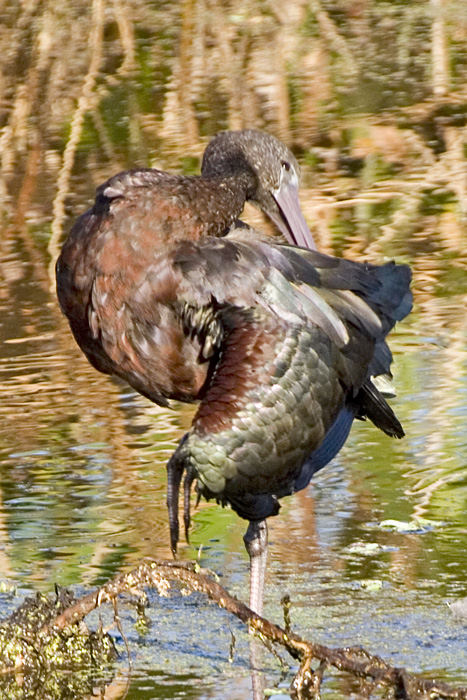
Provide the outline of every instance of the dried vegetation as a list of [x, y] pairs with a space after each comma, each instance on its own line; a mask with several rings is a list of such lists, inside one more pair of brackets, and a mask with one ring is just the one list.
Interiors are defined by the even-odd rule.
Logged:
[[[221, 128], [266, 127], [294, 148], [304, 168], [303, 207], [322, 251], [378, 259], [387, 254], [408, 260], [414, 269], [414, 291], [425, 326], [440, 325], [439, 288], [453, 270], [460, 299], [467, 300], [465, 241], [467, 209], [466, 127], [467, 119], [467, 7], [465, 0], [201, 0], [25, 0], [5, 2], [0, 9], [0, 299], [14, 305], [13, 284], [23, 272], [11, 253], [19, 240], [36, 280], [48, 295], [52, 267], [64, 230], [92, 197], [94, 187], [120, 168], [151, 165], [194, 173], [208, 137]], [[409, 686], [405, 675], [382, 664], [372, 682], [392, 677], [396, 697], [465, 697], [465, 692], [422, 685]], [[443, 322], [452, 342], [446, 353], [446, 373], [464, 357], [465, 311], [453, 308]], [[301, 659], [334, 663], [309, 648]], [[325, 666], [309, 677], [318, 695]], [[70, 378], [64, 374], [63, 386], [52, 386], [58, 401]], [[356, 663], [380, 664], [341, 652]], [[37, 390], [35, 365], [31, 370], [31, 390]], [[441, 386], [439, 405], [449, 400]], [[221, 590], [219, 599], [227, 606], [230, 599]], [[31, 414], [31, 431], [36, 430], [36, 417]], [[245, 621], [252, 617], [241, 608]]]
[[[266, 127], [294, 147], [304, 163], [308, 215], [323, 248], [333, 248], [336, 231], [346, 227], [342, 210], [358, 210], [359, 225], [351, 231], [357, 237], [364, 234], [376, 212], [382, 219], [384, 239], [437, 229], [451, 248], [464, 228], [467, 209], [467, 174], [465, 162], [467, 6], [460, 0], [433, 0], [425, 2], [383, 2], [375, 0], [292, 0], [286, 4], [270, 0], [160, 0], [151, 4], [142, 0], [89, 0], [46, 2], [31, 1], [4, 5], [0, 41], [2, 56], [0, 119], [0, 188], [5, 223], [51, 225], [49, 252], [54, 258], [66, 218], [108, 173], [133, 165], [159, 165], [194, 170], [207, 138], [221, 128]], [[435, 197], [436, 216], [423, 215]]]

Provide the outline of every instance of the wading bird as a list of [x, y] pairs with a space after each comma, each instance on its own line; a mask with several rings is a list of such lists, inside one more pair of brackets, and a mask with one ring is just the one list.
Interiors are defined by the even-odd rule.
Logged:
[[[169, 399], [200, 403], [189, 432], [185, 435], [168, 464], [168, 502], [172, 548], [175, 553], [179, 535], [178, 508], [180, 482], [185, 472], [185, 529], [190, 524], [190, 491], [194, 479], [198, 494], [230, 506], [250, 523], [244, 539], [251, 560], [250, 607], [261, 615], [267, 547], [267, 518], [278, 513], [280, 498], [306, 487], [312, 476], [335, 456], [345, 441], [355, 418], [368, 418], [389, 436], [403, 437], [402, 427], [371, 378], [390, 373], [391, 354], [385, 340], [389, 330], [411, 310], [410, 268], [392, 263], [377, 266], [318, 254], [298, 203], [298, 164], [288, 149], [273, 137], [255, 130], [220, 133], [208, 146], [203, 159], [202, 176], [184, 177], [148, 168], [119, 173], [98, 188], [94, 206], [76, 221], [57, 261], [57, 295], [78, 344], [96, 370], [119, 376], [156, 404], [167, 405]], [[272, 219], [289, 243], [283, 245], [238, 221], [246, 200], [256, 205]]]

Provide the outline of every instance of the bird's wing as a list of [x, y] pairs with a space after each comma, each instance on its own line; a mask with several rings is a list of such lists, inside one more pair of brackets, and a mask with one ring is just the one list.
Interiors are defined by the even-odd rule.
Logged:
[[392, 262], [380, 266], [334, 258], [312, 251], [290, 248], [283, 251], [302, 280], [307, 274], [302, 262], [310, 263], [319, 272], [321, 285], [319, 293], [337, 313], [348, 329], [351, 340], [346, 349], [347, 369], [351, 377], [357, 367], [366, 364], [361, 352], [366, 346], [365, 341], [372, 339], [374, 343], [372, 355], [366, 366], [366, 375], [355, 398], [354, 409], [358, 418], [368, 418], [378, 427], [391, 436], [402, 437], [404, 433], [400, 424], [381, 391], [381, 382], [373, 381], [375, 377], [387, 382], [391, 377], [390, 367], [392, 360], [392, 354], [386, 342], [386, 336], [396, 323], [404, 318], [412, 309], [412, 296], [410, 288], [411, 274], [410, 268], [405, 265], [397, 265]]
[[[395, 321], [408, 289], [403, 275], [398, 301], [385, 288], [394, 286], [398, 268], [393, 265], [377, 268], [324, 256], [308, 257], [299, 249], [273, 245], [242, 229], [222, 239], [204, 239], [194, 243], [185, 242], [174, 248], [168, 267], [177, 278], [178, 313], [189, 336], [198, 337], [201, 347], [213, 352], [213, 364], [191, 432], [170, 464], [169, 481], [175, 489], [181, 478], [181, 467], [194, 464], [201, 494], [230, 502], [243, 518], [267, 517], [277, 511], [277, 498], [304, 487], [311, 476], [334, 456], [345, 441], [354, 417], [368, 417], [387, 433], [402, 436], [402, 427], [387, 403], [371, 383], [371, 367], [378, 344], [385, 346], [385, 335]], [[382, 363], [389, 369], [390, 353]], [[393, 305], [385, 307], [386, 296]]]
[[173, 252], [173, 267], [180, 271], [180, 281], [177, 288], [178, 299], [188, 307], [198, 308], [229, 306], [243, 309], [264, 306], [288, 323], [310, 323], [321, 328], [342, 351], [347, 360], [349, 376], [355, 375], [355, 385], [363, 384], [361, 371], [350, 372], [352, 362], [360, 368], [365, 367], [364, 378], [382, 374], [390, 374], [391, 354], [385, 339], [392, 327], [410, 312], [412, 300], [410, 289], [410, 267], [391, 263], [377, 265], [355, 262], [289, 246], [276, 246], [253, 237], [250, 230], [239, 229], [223, 239], [207, 238], [194, 243], [183, 241]]
[[[130, 288], [113, 287], [103, 276], [94, 284], [92, 317], [99, 326], [99, 314], [113, 312], [113, 324], [105, 323], [109, 337], [101, 338], [109, 353], [120, 353], [114, 360], [119, 374], [149, 398], [161, 403], [170, 398], [188, 401], [200, 398], [216, 364], [226, 335], [241, 316], [246, 322], [251, 314], [263, 313], [276, 322], [288, 325], [310, 325], [320, 329], [334, 344], [337, 354], [335, 369], [347, 392], [356, 395], [370, 375], [389, 371], [391, 356], [384, 338], [397, 319], [407, 313], [406, 268], [390, 264], [379, 267], [338, 259], [291, 247], [270, 245], [250, 234], [235, 232], [222, 238], [204, 237], [197, 241], [183, 241], [159, 252], [155, 250], [151, 260], [139, 265], [137, 278], [125, 282]], [[245, 334], [243, 343], [253, 342], [253, 337]], [[224, 352], [222, 362], [229, 361]]]
[[[343, 369], [341, 379], [355, 400], [354, 410], [358, 418], [369, 418], [378, 427], [391, 436], [402, 437], [404, 433], [398, 420], [372, 379], [380, 376], [386, 380], [391, 378], [390, 370], [392, 355], [385, 338], [396, 322], [404, 318], [412, 309], [412, 296], [410, 288], [411, 272], [409, 267], [391, 262], [381, 265], [357, 262], [329, 256], [317, 252], [290, 246], [272, 246], [256, 234], [256, 245], [268, 259], [274, 272], [271, 277], [277, 279], [279, 271], [296, 292], [293, 296], [293, 305], [300, 307], [299, 294], [314, 302], [319, 299], [318, 309], [324, 309], [324, 323], [320, 314], [312, 311], [307, 315], [308, 321], [319, 324], [339, 346]], [[251, 230], [241, 228], [233, 231], [233, 237], [249, 240], [252, 236]], [[283, 294], [278, 304], [283, 304], [288, 295]], [[341, 346], [346, 332], [348, 342]], [[276, 283], [275, 292], [280, 287]]]

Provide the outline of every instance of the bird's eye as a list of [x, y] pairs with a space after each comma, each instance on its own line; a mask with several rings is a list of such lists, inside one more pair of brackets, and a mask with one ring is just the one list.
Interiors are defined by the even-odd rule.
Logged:
[[282, 161], [281, 165], [287, 172], [290, 171], [291, 167], [290, 163], [286, 161]]

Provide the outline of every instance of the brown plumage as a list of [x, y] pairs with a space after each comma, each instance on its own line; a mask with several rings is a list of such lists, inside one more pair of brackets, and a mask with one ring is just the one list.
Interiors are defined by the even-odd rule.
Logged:
[[[165, 405], [171, 399], [200, 403], [192, 427], [168, 464], [168, 500], [173, 550], [178, 541], [178, 490], [185, 471], [185, 525], [189, 526], [189, 489], [195, 477], [199, 494], [229, 504], [251, 524], [245, 541], [254, 563], [256, 549], [265, 552], [265, 518], [278, 512], [278, 499], [306, 486], [314, 473], [332, 459], [345, 441], [354, 417], [369, 418], [389, 435], [403, 436], [400, 423], [370, 378], [390, 371], [391, 355], [385, 339], [393, 325], [410, 311], [409, 268], [390, 264], [379, 266], [342, 260], [317, 253], [297, 203], [298, 167], [291, 153], [274, 138], [253, 130], [221, 134], [207, 147], [201, 177], [181, 177], [153, 170], [134, 170], [115, 176], [98, 188], [95, 205], [78, 220], [64, 245], [57, 266], [57, 289], [60, 303], [80, 347], [97, 370], [119, 376], [152, 401]], [[237, 221], [247, 199], [264, 209], [291, 243], [302, 243], [306, 248], [278, 244]], [[261, 602], [252, 572], [252, 605], [260, 612]]]

